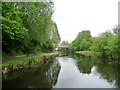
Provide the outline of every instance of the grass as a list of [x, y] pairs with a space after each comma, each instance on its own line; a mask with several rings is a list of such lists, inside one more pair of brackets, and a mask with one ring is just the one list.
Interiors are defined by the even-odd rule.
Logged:
[[5, 63], [1, 65], [0, 63], [0, 66], [2, 66], [2, 71], [5, 73], [9, 73], [7, 72], [14, 71], [19, 69], [28, 68], [37, 67], [37, 66], [50, 61], [52, 58], [58, 55], [58, 53], [46, 53], [42, 54], [38, 54], [31, 57], [26, 58], [18, 60], [5, 62]]
[[35, 67], [35, 65], [39, 63], [37, 58], [29, 58], [27, 59], [19, 60], [13, 61], [9, 61], [3, 64], [2, 63], [2, 68], [4, 71], [6, 67], [8, 70], [8, 71], [12, 71], [24, 68], [31, 67]]
[[8, 61], [12, 61], [24, 59], [33, 57], [46, 56], [51, 56], [52, 55], [53, 56], [60, 53], [57, 52], [53, 52], [51, 53], [40, 53], [32, 54], [26, 55], [28, 54], [21, 55], [11, 56], [7, 55], [3, 55], [2, 60], [4, 61], [1, 63], [4, 63]]
[[86, 56], [93, 56], [94, 54], [94, 52], [90, 51], [77, 51], [74, 53], [79, 54]]

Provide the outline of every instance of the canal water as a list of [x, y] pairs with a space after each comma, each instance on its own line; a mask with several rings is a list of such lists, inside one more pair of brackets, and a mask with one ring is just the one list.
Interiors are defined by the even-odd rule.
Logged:
[[87, 57], [79, 56], [73, 58], [71, 57], [66, 56], [62, 57], [57, 57], [51, 62], [46, 64], [41, 67], [38, 66], [38, 68], [27, 69], [16, 71], [14, 72], [3, 76], [3, 83], [2, 81], [3, 87], [1, 88], [51, 88], [49, 89], [56, 88], [115, 88], [119, 87], [118, 73], [117, 64], [114, 62], [109, 62], [108, 64], [107, 60], [100, 60], [96, 58]]

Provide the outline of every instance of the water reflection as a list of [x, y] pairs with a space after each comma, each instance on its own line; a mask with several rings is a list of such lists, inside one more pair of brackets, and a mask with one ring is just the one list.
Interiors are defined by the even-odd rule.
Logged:
[[85, 73], [89, 74], [91, 69], [91, 73], [93, 70], [93, 68], [95, 68], [94, 73], [94, 74], [99, 76], [100, 79], [103, 79], [110, 83], [113, 87], [120, 87], [120, 83], [119, 79], [120, 80], [119, 76], [120, 70], [118, 70], [118, 66], [119, 67], [117, 62], [111, 61], [108, 60], [104, 58], [105, 59], [99, 59], [95, 57], [87, 57], [87, 58], [83, 56], [78, 55], [74, 55], [74, 58], [76, 58], [78, 63], [76, 64], [78, 64], [78, 68], [81, 69], [79, 70], [83, 72], [81, 73]]
[[[88, 59], [83, 58], [79, 58], [82, 60], [76, 60], [72, 58], [66, 57], [61, 57], [57, 58], [60, 64], [61, 68], [58, 78], [58, 80], [55, 86], [53, 87], [56, 88], [115, 88], [114, 83], [114, 81], [112, 84], [107, 82], [107, 80], [101, 77], [101, 74], [99, 72], [95, 62], [92, 62], [95, 60], [90, 59], [92, 60], [91, 62], [89, 57], [89, 59], [87, 58]], [[85, 61], [82, 61], [83, 60]]]
[[91, 69], [91, 74], [97, 76], [99, 75], [98, 71], [96, 66], [93, 66]]
[[118, 63], [114, 62], [109, 62], [106, 64], [103, 63], [105, 62], [99, 62], [98, 66], [97, 64], [98, 69], [101, 74], [102, 78], [106, 79], [107, 81], [111, 83], [114, 82], [117, 87], [120, 87], [120, 82], [118, 77], [120, 76], [118, 76], [120, 72], [120, 70], [118, 70]]
[[88, 58], [81, 56], [77, 55], [79, 56], [72, 56], [75, 58], [71, 58], [67, 56], [63, 57], [58, 57], [50, 62], [45, 64], [44, 65], [39, 67], [39, 65], [37, 68], [20, 70], [3, 76], [3, 88], [50, 88], [48, 89], [57, 88], [113, 88], [120, 87], [120, 82], [118, 78], [119, 77], [118, 70], [118, 66], [116, 62], [107, 62], [107, 60], [106, 59], [104, 64], [104, 60], [101, 60], [97, 58], [89, 57]]
[[54, 86], [57, 80], [58, 75], [60, 70], [60, 67], [57, 61], [58, 60], [52, 60], [55, 62], [51, 62], [42, 66], [43, 67], [39, 67], [39, 66], [36, 68], [21, 70], [8, 74], [10, 75], [5, 76], [6, 78], [3, 77], [3, 88], [52, 88], [53, 84]]

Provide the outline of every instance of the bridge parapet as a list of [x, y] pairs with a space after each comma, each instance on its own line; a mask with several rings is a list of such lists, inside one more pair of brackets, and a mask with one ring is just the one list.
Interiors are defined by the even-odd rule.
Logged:
[[56, 48], [63, 48], [67, 50], [67, 51], [66, 55], [71, 55], [71, 50], [69, 46], [61, 46], [61, 45]]
[[58, 48], [71, 48], [68, 46], [58, 46]]

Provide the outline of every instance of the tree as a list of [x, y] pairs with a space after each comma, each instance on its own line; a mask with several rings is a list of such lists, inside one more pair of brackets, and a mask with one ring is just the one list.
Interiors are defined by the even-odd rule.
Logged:
[[99, 37], [93, 38], [92, 43], [91, 50], [95, 52], [96, 52], [96, 54], [100, 57], [108, 58], [110, 60], [118, 60], [119, 55], [118, 52], [120, 51], [119, 46], [119, 41], [118, 37], [119, 39], [118, 30], [116, 27], [114, 30], [113, 28], [113, 33], [110, 32], [112, 31], [107, 31], [103, 33], [100, 34]]
[[73, 51], [79, 51], [90, 50], [96, 54], [98, 56], [104, 58], [106, 58], [111, 61], [117, 61], [119, 60], [120, 48], [120, 31], [119, 26], [118, 26], [114, 28], [110, 31], [111, 30], [102, 33], [97, 37], [91, 37], [91, 36], [89, 31], [83, 31], [78, 34], [77, 38], [73, 41], [71, 46], [72, 46]]
[[[46, 0], [42, 1], [44, 2], [11, 2], [3, 2], [2, 5], [3, 10], [2, 11], [2, 15], [0, 19], [3, 21], [2, 25], [3, 39], [2, 37], [3, 43], [2, 41], [3, 47], [3, 52], [10, 54], [22, 52], [20, 53], [33, 53], [49, 51], [53, 51], [54, 49], [60, 41], [60, 38], [59, 33], [57, 28], [57, 24], [52, 20], [52, 16], [54, 11], [54, 3]], [[52, 31], [52, 36], [51, 34]]]
[[90, 31], [86, 30], [86, 31], [79, 32], [79, 33], [76, 39], [72, 42], [72, 46], [71, 46], [73, 50], [74, 51], [85, 50], [89, 50], [89, 49], [91, 45], [91, 41], [92, 35], [91, 37]]
[[2, 19], [2, 34], [3, 32], [2, 36], [2, 40], [3, 50], [4, 51], [8, 53], [11, 52], [11, 53], [13, 52], [20, 47], [21, 44], [23, 39], [24, 39], [26, 34], [28, 31], [23, 25], [21, 22], [22, 22], [22, 18], [25, 14], [21, 12], [18, 8], [15, 8], [14, 4], [16, 3], [7, 3], [3, 2], [2, 5], [2, 9], [3, 9], [2, 13], [2, 17], [0, 19]]

